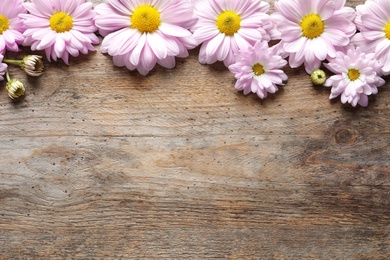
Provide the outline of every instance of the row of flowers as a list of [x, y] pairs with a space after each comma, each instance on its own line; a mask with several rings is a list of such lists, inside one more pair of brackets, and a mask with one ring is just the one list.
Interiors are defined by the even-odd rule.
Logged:
[[[330, 99], [341, 96], [341, 102], [364, 106], [368, 106], [368, 96], [378, 92], [377, 88], [385, 84], [382, 76], [390, 74], [390, 0], [369, 0], [355, 9], [345, 6], [345, 0], [279, 0], [274, 3], [274, 12], [269, 14], [270, 4], [260, 0], [109, 0], [94, 7], [92, 3], [85, 0], [2, 0], [0, 7], [0, 53], [5, 56], [7, 51], [15, 52], [20, 50], [20, 46], [31, 46], [31, 50], [42, 50], [49, 61], [61, 59], [68, 65], [69, 55], [75, 57], [95, 50], [94, 45], [101, 43], [96, 32], [103, 37], [100, 50], [112, 56], [114, 65], [138, 71], [145, 76], [158, 64], [167, 68], [174, 68], [176, 57], [188, 57], [188, 51], [200, 45], [199, 54], [199, 62], [203, 64], [211, 64], [221, 60], [236, 77], [235, 88], [246, 94], [253, 92], [263, 99], [269, 93], [275, 93], [288, 78], [282, 69], [288, 64], [292, 68], [303, 66], [314, 82], [331, 88]], [[15, 90], [19, 84], [14, 83], [7, 73], [7, 60], [0, 56], [0, 75], [6, 74], [8, 91], [11, 97], [17, 97]], [[29, 56], [29, 71], [36, 71], [35, 76], [40, 75], [43, 68], [41, 60], [36, 56]], [[323, 71], [319, 70], [323, 65], [334, 74], [327, 79]], [[25, 61], [16, 63], [25, 65]]]

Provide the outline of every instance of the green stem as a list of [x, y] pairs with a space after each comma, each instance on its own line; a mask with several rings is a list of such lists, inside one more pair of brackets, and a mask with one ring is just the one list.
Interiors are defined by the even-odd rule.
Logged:
[[19, 65], [24, 61], [22, 60], [16, 60], [8, 59], [4, 59], [3, 62], [15, 65]]
[[8, 71], [6, 71], [6, 78], [8, 82], [11, 80], [10, 76]]

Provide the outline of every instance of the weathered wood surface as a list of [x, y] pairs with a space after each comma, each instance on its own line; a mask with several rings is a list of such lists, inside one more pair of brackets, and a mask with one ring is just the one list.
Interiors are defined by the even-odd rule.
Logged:
[[[192, 50], [189, 59], [178, 59], [176, 69], [169, 70], [158, 67], [147, 77], [112, 66], [111, 57], [97, 52], [71, 61], [71, 66], [46, 62], [46, 73], [38, 79], [28, 79], [27, 97], [19, 101], [11, 101], [3, 90], [0, 102], [0, 259], [90, 258], [143, 258], [202, 259], [206, 258], [265, 259], [390, 259], [390, 130], [390, 80], [371, 101], [368, 108], [349, 108], [338, 101], [328, 101], [329, 89], [312, 86], [303, 69], [286, 70], [290, 78], [283, 90], [261, 102], [255, 95], [245, 96], [234, 90], [234, 78], [222, 64], [200, 65], [197, 60], [198, 50]], [[22, 72], [14, 68], [10, 72], [15, 76], [25, 80]], [[362, 1], [350, 1], [348, 5], [354, 6]]]

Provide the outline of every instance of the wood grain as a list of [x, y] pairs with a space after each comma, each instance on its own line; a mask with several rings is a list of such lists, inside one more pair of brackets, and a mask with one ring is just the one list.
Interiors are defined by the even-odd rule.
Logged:
[[[390, 111], [390, 93], [388, 81], [371, 100], [368, 108], [352, 108], [328, 99], [330, 89], [312, 86], [303, 69], [286, 69], [290, 81], [277, 93], [262, 101], [254, 95], [245, 96], [234, 89], [234, 77], [222, 64], [202, 65], [197, 62], [198, 49], [194, 49], [188, 59], [178, 59], [176, 68], [172, 70], [157, 67], [146, 77], [112, 65], [111, 57], [98, 52], [70, 60], [71, 65], [45, 62], [45, 74], [37, 79], [28, 79], [17, 68], [11, 68], [11, 74], [25, 81], [28, 88], [25, 98], [12, 102], [3, 90], [0, 102], [0, 259], [162, 259], [200, 259], [211, 258], [234, 259], [390, 259], [390, 253]], [[354, 6], [364, 1], [348, 1], [347, 5]]]

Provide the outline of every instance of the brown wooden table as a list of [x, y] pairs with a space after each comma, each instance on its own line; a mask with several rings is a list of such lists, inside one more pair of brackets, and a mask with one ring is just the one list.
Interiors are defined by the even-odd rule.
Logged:
[[[111, 57], [98, 52], [72, 59], [69, 67], [60, 62], [45, 62], [45, 74], [37, 79], [26, 78], [21, 70], [10, 68], [11, 73], [26, 82], [27, 90], [25, 98], [12, 102], [3, 89], [0, 99], [0, 259], [95, 258], [201, 259], [210, 258], [259, 259], [390, 259], [390, 98], [389, 79], [378, 95], [371, 97], [369, 108], [343, 106], [339, 100], [328, 101], [329, 88], [313, 86], [303, 69], [286, 69], [290, 81], [277, 93], [262, 101], [255, 95], [245, 96], [234, 89], [234, 77], [222, 64], [200, 65], [197, 59], [199, 49], [194, 49], [188, 59], [178, 59], [176, 68], [172, 70], [156, 67], [147, 77], [113, 66]], [[354, 6], [364, 1], [348, 1], [347, 5]]]

